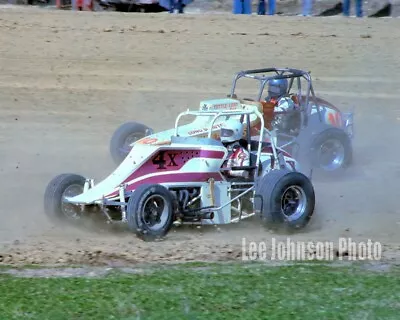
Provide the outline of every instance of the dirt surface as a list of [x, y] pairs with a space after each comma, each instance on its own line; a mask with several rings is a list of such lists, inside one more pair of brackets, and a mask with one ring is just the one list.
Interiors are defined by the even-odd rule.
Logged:
[[400, 244], [400, 210], [398, 206], [400, 169], [398, 145], [400, 113], [398, 98], [400, 59], [399, 35], [400, 19], [366, 19], [239, 16], [214, 15], [122, 14], [114, 13], [62, 12], [31, 8], [4, 8], [0, 16], [0, 156], [1, 205], [0, 212], [0, 264], [65, 264], [74, 263], [120, 265], [149, 262], [240, 259], [242, 240], [271, 242], [273, 237], [285, 240], [286, 236], [271, 233], [258, 225], [257, 219], [232, 226], [176, 229], [162, 242], [144, 243], [128, 232], [53, 226], [43, 214], [43, 194], [48, 181], [59, 173], [70, 172], [80, 173], [101, 180], [115, 169], [107, 148], [113, 130], [125, 121], [133, 119], [147, 124], [158, 130], [171, 128], [177, 114], [188, 107], [197, 108], [201, 99], [223, 97], [228, 93], [233, 73], [241, 69], [275, 66], [290, 66], [312, 71], [316, 93], [346, 110], [353, 108], [356, 114], [355, 163], [344, 179], [314, 180], [317, 204], [314, 220], [305, 231], [291, 236], [293, 240], [338, 242], [338, 237], [350, 237], [354, 240], [380, 241], [384, 249], [384, 261], [398, 261]]

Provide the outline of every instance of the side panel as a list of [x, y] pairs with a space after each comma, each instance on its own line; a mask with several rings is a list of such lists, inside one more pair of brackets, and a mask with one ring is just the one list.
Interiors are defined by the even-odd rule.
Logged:
[[168, 185], [178, 185], [199, 184], [199, 182], [204, 182], [213, 177], [217, 181], [223, 181], [224, 178], [220, 172], [220, 167], [222, 164], [227, 152], [225, 148], [217, 146], [179, 145], [174, 146], [174, 148], [166, 147], [135, 145], [123, 162], [107, 177], [85, 192], [72, 198], [68, 199], [71, 203], [89, 204], [94, 202], [103, 198], [114, 199], [119, 198], [119, 186], [124, 185], [127, 192], [135, 190], [138, 185], [145, 183], [154, 183]]
[[118, 194], [118, 189], [122, 182], [126, 180], [130, 176], [156, 153], [159, 147], [155, 146], [149, 146], [137, 145], [130, 152], [120, 165], [108, 176], [104, 179], [85, 192], [69, 199], [70, 202], [74, 203], [89, 204], [101, 199], [111, 193]]
[[[336, 127], [341, 128], [343, 123], [341, 112], [335, 109], [328, 107], [329, 106], [320, 105], [320, 110], [322, 118], [323, 121], [328, 125]], [[314, 107], [311, 110], [311, 117], [318, 117], [318, 111], [316, 106], [312, 106]]]
[[[224, 181], [214, 183], [214, 198], [211, 194], [210, 184], [204, 184], [201, 189], [202, 201], [202, 207], [211, 206], [213, 205], [218, 207], [227, 204], [230, 200], [228, 190], [229, 183]], [[231, 204], [229, 204], [220, 210], [214, 212], [214, 218], [211, 220], [202, 220], [202, 224], [226, 224], [230, 223], [231, 217]]]
[[[318, 104], [322, 117], [323, 122], [328, 125], [340, 128], [343, 126], [343, 122], [342, 115], [341, 111], [331, 103], [321, 98], [316, 97], [316, 101], [310, 101], [311, 107], [311, 116], [313, 117], [317, 117], [318, 119], [318, 112], [316, 103]], [[303, 101], [305, 101], [305, 97], [304, 96]]]
[[[121, 182], [126, 185], [126, 193], [136, 189], [138, 185], [145, 183], [169, 185], [190, 184], [205, 182], [211, 178], [221, 182], [224, 179], [220, 172], [220, 168], [226, 155], [226, 150], [222, 147], [218, 147], [204, 146], [206, 147], [182, 145], [171, 148], [161, 148], [128, 177]], [[106, 196], [108, 198], [118, 196], [118, 190], [115, 190]]]
[[[354, 135], [354, 112], [342, 112], [337, 108], [331, 104], [321, 99], [320, 102], [320, 107], [322, 119], [325, 125], [335, 127], [344, 130], [349, 136], [352, 139]], [[315, 122], [319, 121], [318, 112], [316, 106], [313, 106], [311, 113], [311, 121], [315, 123]]]

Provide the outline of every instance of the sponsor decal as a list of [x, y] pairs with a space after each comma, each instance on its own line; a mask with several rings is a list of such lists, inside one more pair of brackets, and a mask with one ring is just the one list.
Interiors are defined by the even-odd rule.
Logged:
[[148, 137], [147, 139], [146, 137], [136, 142], [139, 144], [152, 144], [158, 141], [158, 139], [156, 138], [152, 138]]
[[[188, 135], [194, 135], [204, 133], [208, 131], [208, 128], [203, 128], [201, 129], [196, 129], [189, 131], [188, 130]], [[218, 124], [217, 124], [212, 127], [212, 129], [219, 129], [222, 125], [222, 123]]]
[[341, 116], [339, 112], [335, 112], [335, 111], [328, 110], [325, 115], [326, 121], [328, 123], [334, 126], [339, 127], [341, 126], [342, 122]]
[[[331, 108], [323, 106], [320, 105], [320, 110], [324, 119], [326, 123], [336, 127], [341, 127], [342, 125], [342, 118], [340, 112], [337, 111]], [[311, 114], [314, 114], [318, 112], [317, 110], [317, 106], [315, 104], [312, 109]]]
[[203, 111], [212, 110], [235, 110], [239, 108], [240, 106], [241, 105], [237, 102], [230, 102], [232, 103], [228, 103], [210, 104], [205, 103], [201, 106], [201, 110]]
[[234, 110], [234, 109], [238, 108], [239, 104], [235, 102], [236, 103], [232, 103], [218, 104], [212, 105], [211, 109], [217, 110], [222, 109]]
[[176, 162], [175, 157], [179, 154], [175, 152], [171, 152], [161, 151], [152, 159], [152, 164], [155, 166], [157, 170], [160, 170], [167, 169], [167, 167], [178, 167], [178, 165]]

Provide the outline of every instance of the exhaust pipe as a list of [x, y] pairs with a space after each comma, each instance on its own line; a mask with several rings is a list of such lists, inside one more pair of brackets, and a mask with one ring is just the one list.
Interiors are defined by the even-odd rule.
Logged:
[[212, 220], [214, 217], [214, 212], [209, 212], [211, 213], [204, 213], [201, 217], [201, 219], [208, 219]]

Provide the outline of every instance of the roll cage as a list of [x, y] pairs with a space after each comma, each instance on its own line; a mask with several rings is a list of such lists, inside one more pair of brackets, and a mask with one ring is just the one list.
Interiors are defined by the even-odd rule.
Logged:
[[[269, 81], [276, 79], [288, 79], [288, 88], [287, 93], [290, 92], [294, 85], [297, 85], [297, 91], [296, 95], [299, 102], [300, 110], [305, 114], [304, 125], [307, 123], [307, 118], [311, 113], [312, 106], [309, 102], [311, 97], [316, 106], [320, 121], [322, 121], [321, 111], [316, 98], [310, 73], [299, 69], [289, 68], [265, 68], [261, 69], [245, 70], [236, 73], [233, 80], [230, 95], [230, 97], [236, 97], [235, 91], [237, 87], [238, 80], [244, 78], [253, 79], [259, 82], [259, 89], [256, 100], [261, 102], [265, 87]], [[301, 78], [306, 81], [306, 88], [302, 88]]]
[[[263, 140], [264, 134], [268, 134], [271, 138], [270, 143], [275, 159], [281, 164], [281, 159], [278, 155], [276, 144], [275, 132], [265, 128], [263, 114], [256, 109], [251, 110], [223, 110], [193, 111], [189, 110], [182, 112], [177, 116], [175, 124], [174, 136], [172, 136], [171, 141], [175, 137], [179, 137], [179, 122], [182, 117], [188, 115], [209, 117], [211, 118], [206, 132], [208, 136], [201, 139], [212, 139], [213, 128], [216, 120], [221, 117], [227, 117], [241, 115], [240, 119], [242, 122], [246, 118], [247, 134], [246, 139], [250, 156], [250, 165], [248, 166], [232, 167], [227, 169], [223, 168], [219, 169], [222, 171], [231, 170], [245, 170], [250, 172], [259, 173], [262, 148], [265, 143]], [[243, 211], [241, 202], [241, 198], [251, 192], [255, 198], [255, 192], [256, 180], [254, 174], [250, 181], [231, 181], [231, 189], [229, 190], [236, 192], [230, 200], [216, 207], [214, 206], [201, 208], [197, 210], [203, 214], [208, 214], [220, 210], [229, 205], [231, 205], [233, 211], [239, 214], [239, 216], [232, 218], [230, 222], [234, 223], [253, 216], [256, 214]], [[249, 116], [255, 114], [260, 121], [261, 125], [260, 134], [259, 138], [257, 142], [256, 161], [252, 161], [252, 149], [250, 129], [251, 124]], [[239, 203], [237, 207], [232, 205], [235, 202]]]
[[258, 173], [261, 156], [261, 153], [264, 142], [264, 134], [271, 136], [270, 143], [275, 159], [278, 159], [278, 154], [276, 146], [275, 132], [265, 128], [263, 114], [255, 109], [253, 110], [225, 110], [221, 111], [219, 110], [197, 111], [188, 110], [180, 113], [176, 118], [174, 135], [179, 138], [179, 122], [184, 115], [212, 117], [207, 130], [207, 137], [209, 140], [212, 136], [214, 124], [217, 119], [221, 117], [226, 117], [228, 120], [230, 116], [235, 116], [240, 115], [240, 122], [246, 119], [247, 133], [246, 141], [250, 154], [252, 144], [251, 141], [251, 133], [250, 135], [251, 128], [250, 115], [255, 114], [261, 123], [260, 134], [257, 142], [256, 161], [250, 161], [250, 166], [237, 167], [229, 168], [232, 170], [254, 170]]

